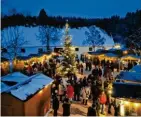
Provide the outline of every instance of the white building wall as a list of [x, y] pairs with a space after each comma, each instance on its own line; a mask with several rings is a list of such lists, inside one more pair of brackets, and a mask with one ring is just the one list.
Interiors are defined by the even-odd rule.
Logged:
[[[46, 47], [44, 46], [35, 46], [33, 47], [23, 47], [19, 48], [19, 56], [29, 56], [31, 54], [39, 54], [39, 49], [42, 48], [45, 53], [46, 51]], [[78, 51], [75, 51], [79, 58], [81, 55], [82, 54], [86, 52], [90, 52], [89, 48], [92, 48], [92, 51], [94, 51], [94, 48], [93, 48], [89, 46], [84, 46], [86, 47], [82, 46], [75, 46], [75, 48], [78, 48]], [[108, 46], [104, 49], [108, 49], [112, 48], [112, 46]], [[50, 50], [54, 51], [55, 46], [54, 46], [50, 48], [52, 49]], [[100, 47], [96, 47], [95, 50], [100, 49], [102, 48]], [[22, 50], [20, 49], [25, 49], [25, 53], [20, 51]], [[60, 46], [61, 47], [55, 47], [58, 48], [64, 48]], [[2, 56], [7, 58], [9, 57], [6, 56]]]

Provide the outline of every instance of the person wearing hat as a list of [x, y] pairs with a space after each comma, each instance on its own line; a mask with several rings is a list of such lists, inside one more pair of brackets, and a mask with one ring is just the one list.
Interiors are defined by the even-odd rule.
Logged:
[[97, 116], [96, 109], [96, 104], [94, 102], [91, 107], [88, 108], [87, 116]]

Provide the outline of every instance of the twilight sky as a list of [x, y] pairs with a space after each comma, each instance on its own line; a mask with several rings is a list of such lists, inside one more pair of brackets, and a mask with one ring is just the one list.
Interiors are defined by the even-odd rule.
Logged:
[[64, 16], [77, 16], [93, 18], [102, 17], [109, 17], [113, 15], [119, 15], [122, 17], [124, 17], [125, 16], [127, 12], [133, 12], [137, 10], [137, 9], [141, 9], [141, 0], [2, 0], [2, 11], [5, 15], [6, 12], [7, 14], [9, 10], [15, 8], [18, 12], [27, 13], [27, 12], [31, 14], [32, 15], [38, 15], [40, 10], [40, 9], [44, 8], [46, 11], [48, 15], [57, 16], [59, 15]]

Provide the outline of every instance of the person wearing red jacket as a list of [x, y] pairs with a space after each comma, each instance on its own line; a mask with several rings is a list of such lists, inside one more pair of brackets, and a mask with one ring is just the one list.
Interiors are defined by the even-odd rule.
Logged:
[[104, 114], [105, 105], [107, 100], [107, 99], [106, 95], [104, 91], [103, 90], [99, 97], [99, 99], [101, 106], [101, 113]]
[[74, 88], [73, 87], [69, 82], [67, 88], [66, 93], [66, 97], [69, 98], [69, 99], [71, 102], [74, 95]]

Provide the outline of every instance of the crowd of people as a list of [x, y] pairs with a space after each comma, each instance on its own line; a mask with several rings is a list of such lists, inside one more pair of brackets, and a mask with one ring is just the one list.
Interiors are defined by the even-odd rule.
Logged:
[[117, 116], [119, 115], [119, 103], [117, 106], [116, 100], [111, 99], [111, 96], [112, 84], [115, 79], [113, 77], [113, 72], [110, 66], [107, 65], [103, 67], [102, 65], [95, 65], [90, 62], [92, 61], [88, 61], [89, 63], [89, 68], [84, 69], [86, 65], [78, 60], [77, 59], [78, 65], [77, 65], [78, 70], [82, 75], [84, 71], [84, 70], [92, 72], [86, 77], [87, 76], [83, 75], [85, 77], [81, 78], [77, 78], [77, 76], [73, 74], [68, 75], [68, 78], [65, 79], [66, 83], [67, 82], [65, 85], [63, 79], [56, 76], [54, 77], [58, 77], [54, 80], [52, 87], [52, 101], [53, 107], [52, 105], [54, 112], [54, 116], [57, 116], [57, 111], [59, 108], [60, 101], [62, 104], [63, 112], [63, 116], [69, 116], [71, 112], [70, 111], [71, 104], [75, 101], [76, 102], [81, 102], [83, 106], [84, 105], [88, 105], [88, 101], [91, 100], [92, 102], [92, 106], [88, 108], [88, 112], [87, 115], [90, 116], [98, 116], [101, 114], [105, 114], [105, 107], [109, 108], [108, 109], [108, 113], [111, 114], [111, 107], [113, 106], [115, 111], [114, 111]]
[[31, 64], [29, 63], [28, 65], [28, 63], [25, 65], [23, 70], [22, 71], [23, 73], [30, 76], [39, 72], [41, 72], [48, 76], [53, 77], [54, 77], [56, 72], [55, 73], [56, 69], [57, 62], [60, 62], [55, 59], [48, 59], [50, 60], [45, 60], [41, 63], [42, 62], [34, 62]]
[[[119, 115], [120, 105], [121, 104], [117, 103], [116, 99], [112, 99], [111, 96], [112, 84], [115, 79], [114, 79], [113, 75], [114, 69], [119, 69], [117, 62], [101, 60], [103, 61], [101, 61], [97, 58], [93, 60], [88, 59], [84, 61], [80, 61], [79, 59], [76, 59], [77, 63], [77, 68], [79, 72], [83, 77], [79, 78], [78, 78], [76, 74], [74, 74], [68, 73], [67, 77], [65, 80], [60, 76], [56, 74], [56, 69], [58, 65], [61, 61], [57, 58], [53, 58], [49, 60], [45, 60], [41, 63], [42, 62], [33, 62], [33, 64], [32, 65], [28, 64], [24, 67], [23, 72], [29, 76], [35, 74], [39, 72], [43, 72], [46, 75], [54, 79], [51, 90], [52, 94], [52, 107], [54, 111], [54, 116], [57, 116], [57, 112], [59, 108], [60, 102], [62, 103], [63, 112], [63, 116], [69, 116], [70, 114], [71, 105], [74, 101], [77, 102], [81, 102], [83, 106], [84, 105], [87, 105], [90, 100], [92, 101], [92, 105], [88, 108], [87, 116], [98, 116], [101, 114], [105, 114], [105, 108], [107, 108], [107, 111], [110, 115], [112, 106], [114, 107], [114, 115], [117, 116]], [[89, 72], [91, 73], [87, 76], [84, 75], [84, 70]], [[131, 62], [129, 62], [128, 65], [129, 66], [124, 69], [126, 70], [130, 69], [128, 67], [132, 68], [131, 67]]]

